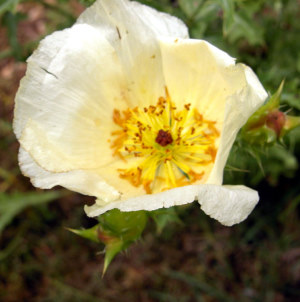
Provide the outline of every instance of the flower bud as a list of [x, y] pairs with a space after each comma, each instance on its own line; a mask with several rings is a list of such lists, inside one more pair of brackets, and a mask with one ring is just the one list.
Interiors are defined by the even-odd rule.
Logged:
[[245, 125], [242, 129], [242, 136], [244, 140], [252, 144], [261, 145], [269, 144], [274, 144], [277, 140], [282, 138], [287, 132], [300, 125], [300, 117], [290, 116], [279, 110], [280, 103], [280, 99], [284, 83], [282, 82], [277, 91], [269, 98], [268, 102], [258, 109], [249, 119]]
[[269, 112], [266, 118], [266, 123], [267, 127], [275, 131], [277, 138], [281, 136], [280, 135], [284, 126], [285, 126], [286, 121], [286, 117], [284, 113], [277, 109], [274, 110]]

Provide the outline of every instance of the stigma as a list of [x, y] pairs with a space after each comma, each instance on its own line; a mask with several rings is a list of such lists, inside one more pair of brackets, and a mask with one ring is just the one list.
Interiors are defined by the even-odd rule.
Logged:
[[203, 181], [212, 168], [217, 152], [216, 142], [220, 135], [215, 121], [206, 120], [202, 114], [194, 107], [189, 103], [183, 104], [182, 108], [177, 108], [171, 100], [167, 88], [166, 90], [166, 97], [160, 97], [155, 105], [151, 105], [143, 108], [129, 108], [121, 112], [116, 108], [113, 113], [113, 121], [117, 126], [118, 130], [111, 133], [112, 138], [111, 148], [114, 156], [122, 159], [125, 163], [126, 169], [118, 169], [119, 177], [126, 180], [132, 185], [136, 187], [143, 186], [146, 193], [150, 194], [181, 186]]
[[166, 131], [165, 131], [162, 129], [160, 129], [155, 140], [157, 143], [164, 147], [173, 142], [173, 139], [170, 133]]

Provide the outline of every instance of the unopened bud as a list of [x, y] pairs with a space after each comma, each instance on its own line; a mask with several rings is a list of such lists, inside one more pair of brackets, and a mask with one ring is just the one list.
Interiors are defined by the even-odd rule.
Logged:
[[266, 123], [267, 127], [275, 131], [275, 132], [278, 138], [279, 137], [284, 126], [286, 121], [286, 117], [285, 114], [277, 109], [274, 110], [269, 112], [266, 118]]

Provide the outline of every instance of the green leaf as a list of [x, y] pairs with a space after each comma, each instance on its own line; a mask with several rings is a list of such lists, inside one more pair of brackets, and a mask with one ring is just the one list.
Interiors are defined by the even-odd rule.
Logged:
[[22, 48], [19, 42], [18, 43], [17, 33], [18, 15], [13, 13], [10, 11], [6, 11], [6, 12], [3, 16], [3, 23], [6, 25], [7, 29], [7, 34], [8, 40], [14, 56], [17, 60], [22, 60], [22, 55], [21, 50]]
[[8, 244], [5, 248], [0, 251], [0, 262], [3, 261], [12, 254], [14, 250], [15, 250], [22, 244], [22, 240], [20, 234], [15, 234], [14, 237]]
[[173, 14], [173, 7], [170, 6], [170, 4], [169, 0], [140, 0], [137, 2], [139, 2], [148, 6], [150, 6], [160, 11], [161, 11]]
[[269, 156], [273, 158], [273, 167], [274, 169], [277, 164], [278, 171], [278, 173], [283, 166], [285, 168], [283, 169], [287, 171], [291, 170], [295, 170], [299, 167], [298, 166], [297, 158], [285, 148], [281, 146], [277, 146], [279, 147], [274, 147], [269, 150]]
[[234, 1], [232, 0], [219, 0], [220, 3], [223, 9], [223, 33], [226, 37], [230, 29], [233, 24], [235, 19]]
[[190, 18], [193, 17], [198, 10], [198, 8], [202, 5], [203, 1], [204, 0], [179, 0], [178, 2], [179, 6], [183, 12], [184, 12], [186, 16]]
[[12, 221], [14, 217], [27, 207], [46, 203], [55, 200], [61, 196], [61, 192], [57, 191], [52, 191], [50, 192], [40, 193], [36, 192], [24, 193], [19, 193], [21, 192], [10, 194], [11, 195], [4, 193], [0, 193], [0, 233], [1, 233], [6, 226]]
[[93, 4], [96, 0], [80, 0], [80, 2], [84, 5], [88, 7], [89, 6]]
[[246, 39], [250, 45], [264, 45], [263, 32], [262, 28], [254, 24], [252, 20], [245, 14], [243, 12], [239, 12], [234, 14], [234, 18], [233, 22], [229, 21], [230, 26], [226, 28], [226, 32], [229, 42], [233, 44], [242, 38]]
[[215, 21], [216, 17], [218, 14], [219, 8], [220, 10], [219, 5], [215, 3], [210, 1], [205, 1], [202, 6], [201, 4], [201, 9], [198, 9], [196, 13], [193, 17], [194, 22], [193, 22], [191, 27], [190, 29], [191, 37], [194, 38], [203, 38], [204, 34], [208, 27], [210, 23]]
[[19, 2], [19, 0], [1, 0], [0, 7], [0, 15], [1, 15], [8, 11], [12, 12], [14, 11], [16, 6]]
[[179, 218], [175, 209], [175, 207], [170, 207], [172, 208], [164, 209], [160, 209], [153, 211], [149, 212], [150, 217], [155, 221], [158, 235], [159, 234], [161, 234], [163, 230], [167, 225], [171, 223], [175, 223], [182, 224], [182, 222]]

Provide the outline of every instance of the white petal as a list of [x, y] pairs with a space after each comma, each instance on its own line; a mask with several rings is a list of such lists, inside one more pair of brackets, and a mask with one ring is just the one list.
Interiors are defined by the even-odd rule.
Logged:
[[197, 199], [198, 189], [201, 186], [195, 186], [191, 185], [170, 190], [155, 194], [151, 194], [143, 195], [122, 201], [118, 201], [107, 204], [101, 200], [97, 200], [95, 204], [91, 206], [85, 206], [85, 210], [88, 216], [92, 217], [100, 215], [105, 212], [112, 209], [117, 208], [123, 211], [132, 211], [145, 210], [150, 211], [155, 210], [161, 208], [167, 208], [172, 206], [177, 205], [187, 204], [192, 202]]
[[250, 68], [242, 64], [238, 64], [236, 68], [240, 70], [240, 74], [245, 77], [246, 81], [245, 85], [237, 92], [227, 98], [226, 106], [225, 110], [223, 127], [221, 133], [221, 137], [218, 151], [213, 169], [208, 180], [208, 183], [222, 183], [223, 177], [223, 171], [232, 146], [236, 138], [236, 136], [241, 127], [246, 123], [248, 119], [264, 102], [267, 97], [267, 94], [263, 87], [254, 73]]
[[[93, 168], [108, 164], [112, 160], [111, 151], [107, 142], [110, 137], [112, 120], [112, 112], [114, 108], [123, 109], [128, 107], [134, 107], [141, 102], [144, 106], [148, 103], [156, 102], [159, 96], [164, 95], [164, 82], [161, 70], [160, 52], [155, 34], [165, 34], [178, 31], [178, 35], [186, 36], [186, 27], [177, 19], [135, 3], [120, 0], [98, 2], [86, 11], [79, 19], [78, 24], [69, 29], [55, 33], [42, 41], [38, 49], [28, 61], [28, 68], [26, 76], [22, 81], [16, 100], [14, 128], [16, 134], [19, 139], [28, 123], [29, 116], [33, 121], [38, 122], [41, 131], [48, 142], [56, 146], [57, 150], [57, 167], [51, 167], [53, 156], [47, 157], [51, 152], [45, 152], [45, 148], [33, 145], [29, 148], [25, 141], [26, 135], [23, 135], [23, 145], [43, 168], [50, 171], [59, 172], [74, 169]], [[156, 26], [155, 33], [149, 28], [150, 22], [161, 22]], [[44, 155], [39, 159], [35, 156]], [[125, 78], [123, 68], [127, 73]], [[157, 31], [161, 25], [161, 32]], [[37, 153], [32, 149], [39, 149]], [[119, 34], [123, 36], [120, 40]]]
[[23, 148], [20, 148], [19, 153], [19, 162], [22, 173], [27, 176], [30, 177], [32, 184], [36, 187], [44, 189], [50, 189], [57, 185], [62, 186], [68, 189], [82, 194], [91, 196], [95, 196], [102, 199], [106, 201], [110, 201], [115, 200], [120, 198], [120, 195], [118, 191], [104, 182], [101, 176], [94, 171], [82, 170], [77, 170], [69, 172], [61, 173], [52, 173], [45, 170], [40, 167], [30, 156]]
[[[99, 191], [94, 191], [94, 196], [99, 197], [99, 193], [104, 194], [102, 191], [105, 182], [107, 187], [117, 188], [122, 194], [122, 199], [143, 195], [145, 192], [142, 186], [136, 187], [128, 183], [126, 179], [121, 179], [119, 169], [124, 169], [128, 168], [128, 162], [117, 158], [107, 162], [103, 167], [88, 167], [85, 162], [77, 159], [71, 154], [67, 156], [59, 147], [49, 139], [44, 131], [42, 131], [38, 124], [30, 119], [20, 139], [21, 147], [25, 149], [35, 163], [40, 166], [43, 170], [48, 172], [47, 176], [52, 175], [66, 175], [70, 176], [69, 180], [71, 181], [71, 174], [79, 175], [79, 170], [87, 174], [92, 172], [97, 175], [93, 178], [103, 182], [99, 184]], [[113, 201], [115, 198], [110, 199], [106, 197], [105, 201]], [[39, 185], [37, 185], [37, 179], [34, 185], [42, 188], [46, 188]], [[103, 150], [99, 149], [99, 157], [102, 154]], [[59, 184], [66, 187], [65, 182]], [[79, 185], [75, 182], [75, 188]], [[35, 143], [37, 138], [39, 143]], [[108, 151], [112, 153], [112, 149]], [[67, 188], [71, 188], [69, 184]], [[79, 191], [75, 189], [74, 191]]]
[[[165, 13], [157, 11], [149, 6], [143, 5], [137, 2], [125, 0], [102, 0], [94, 3], [91, 7], [84, 11], [77, 21], [77, 23], [84, 23], [92, 25], [99, 28], [106, 28], [106, 32], [107, 38], [112, 44], [116, 42], [117, 38], [117, 33], [114, 27], [120, 25], [122, 27], [125, 23], [136, 32], [137, 35], [141, 35], [139, 27], [137, 33], [134, 27], [137, 25], [141, 26], [141, 32], [147, 28], [147, 31], [151, 31], [157, 36], [171, 36], [181, 38], [189, 38], [188, 29], [184, 23], [180, 19]], [[118, 18], [114, 17], [118, 15]]]
[[199, 204], [201, 205], [201, 209], [208, 215], [213, 218], [217, 220], [224, 225], [231, 226], [245, 220], [252, 211], [256, 205], [259, 199], [257, 191], [256, 191], [244, 186], [227, 186], [207, 185], [203, 190], [199, 190], [198, 199]]
[[204, 117], [205, 119], [216, 121], [216, 127], [221, 131], [221, 138], [215, 142], [218, 149], [215, 163], [213, 167], [207, 167], [211, 170], [209, 176], [205, 181], [212, 184], [222, 184], [223, 170], [229, 154], [230, 150], [238, 132], [250, 116], [263, 103], [268, 95], [251, 69], [242, 64], [235, 64], [235, 60], [224, 52], [205, 41], [200, 40], [182, 39], [167, 39], [165, 38], [160, 40], [163, 63], [163, 69], [165, 76], [167, 86], [172, 99], [177, 104], [192, 103]]
[[[27, 73], [17, 94], [14, 125], [14, 130], [22, 145], [38, 165], [48, 172], [61, 173], [79, 169], [83, 170], [104, 167], [105, 174], [110, 174], [110, 163], [115, 163], [108, 141], [115, 125], [112, 125], [112, 109], [123, 109], [136, 106], [138, 101], [147, 104], [147, 99], [152, 103], [157, 101], [158, 97], [164, 94], [164, 82], [161, 70], [160, 52], [155, 35], [173, 35], [187, 37], [187, 29], [183, 23], [176, 18], [156, 11], [148, 7], [127, 1], [101, 1], [90, 8], [78, 19], [78, 24], [69, 29], [52, 34], [42, 41], [39, 47], [29, 60]], [[132, 24], [132, 20], [136, 20], [136, 24]], [[127, 72], [125, 77], [123, 69]]]
[[[73, 166], [67, 169], [92, 168], [106, 164], [112, 160], [111, 151], [108, 141], [113, 127], [112, 114], [114, 108], [122, 109], [128, 106], [124, 98], [123, 93], [126, 82], [119, 61], [113, 48], [102, 36], [99, 32], [89, 25], [77, 25], [69, 29], [55, 33], [42, 41], [39, 47], [28, 61], [28, 69], [16, 97], [14, 128], [16, 136], [20, 139], [30, 119], [38, 125], [40, 131], [64, 156], [57, 160], [62, 162], [64, 158], [69, 158]], [[46, 158], [48, 153], [44, 152], [44, 157], [38, 161], [45, 169], [51, 170], [50, 163], [54, 157]], [[31, 142], [31, 148], [39, 148], [39, 140], [37, 135]], [[67, 170], [62, 164], [61, 169]], [[28, 144], [25, 148], [29, 151]]]
[[141, 4], [125, 0], [104, 0], [97, 1], [81, 15], [77, 22], [82, 23], [89, 24], [101, 31], [102, 33], [115, 49], [125, 71], [128, 82], [128, 97], [134, 106], [141, 104], [141, 106], [147, 106], [157, 102], [158, 98], [164, 94], [164, 89], [165, 85], [162, 71], [160, 50], [157, 39], [157, 35], [161, 36], [169, 35], [177, 37], [187, 37], [188, 35], [186, 26], [176, 18], [163, 13], [158, 12]]
[[216, 48], [205, 41], [188, 39], [167, 39], [165, 38], [160, 40], [163, 64], [163, 70], [165, 77], [166, 84], [172, 100], [176, 105], [190, 103], [195, 106], [202, 115], [207, 119], [218, 122], [218, 126], [221, 126], [223, 121], [226, 101], [227, 97], [231, 95], [243, 86], [245, 78], [240, 76], [234, 67], [235, 63], [234, 59], [224, 52]]
[[230, 186], [204, 185], [193, 185], [177, 188], [159, 193], [156, 194], [146, 195], [122, 201], [117, 201], [109, 203], [99, 200], [92, 206], [85, 206], [85, 210], [88, 216], [92, 217], [100, 215], [105, 212], [114, 208], [118, 208], [122, 211], [129, 211], [146, 210], [150, 211], [165, 207], [166, 208], [177, 205], [187, 204], [197, 200], [201, 206], [202, 210], [208, 215], [225, 225], [230, 226], [240, 222], [247, 218], [257, 203], [259, 198], [257, 192], [244, 186]]

